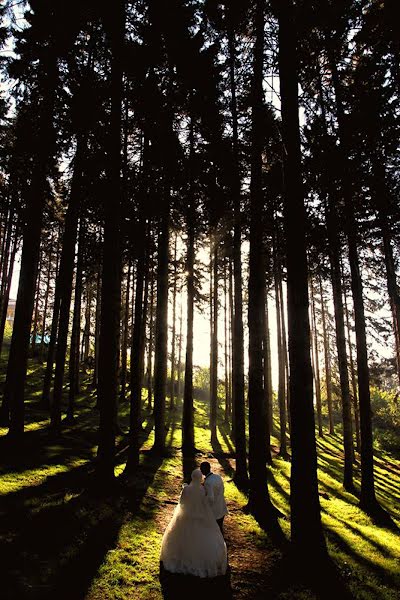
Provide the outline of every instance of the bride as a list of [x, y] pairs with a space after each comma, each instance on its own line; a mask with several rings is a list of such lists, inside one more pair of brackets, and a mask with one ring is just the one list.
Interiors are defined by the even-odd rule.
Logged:
[[207, 501], [205, 489], [202, 485], [202, 473], [198, 468], [192, 472], [190, 484], [184, 486], [177, 506], [163, 537], [160, 558], [166, 571], [174, 573], [179, 573], [201, 577], [214, 577], [226, 574], [227, 567], [227, 552], [226, 545], [218, 525]]

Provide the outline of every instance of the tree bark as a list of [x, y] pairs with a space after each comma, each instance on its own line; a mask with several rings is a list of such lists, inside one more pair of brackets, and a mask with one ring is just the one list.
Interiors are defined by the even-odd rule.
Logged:
[[[135, 301], [134, 321], [132, 333], [131, 356], [131, 381], [130, 410], [129, 451], [128, 460], [126, 466], [126, 474], [133, 474], [139, 463], [139, 436], [141, 425], [142, 379], [143, 364], [142, 360], [144, 347], [144, 330], [143, 326], [144, 318], [144, 283], [146, 275], [146, 263], [148, 260], [146, 253], [148, 249], [148, 241], [149, 231], [138, 241], [142, 251], [138, 258], [136, 274]], [[142, 218], [141, 228], [143, 232], [145, 227], [144, 218]]]
[[47, 176], [53, 143], [53, 120], [55, 93], [58, 76], [57, 60], [51, 31], [47, 43], [42, 49], [42, 57], [40, 62], [38, 120], [33, 168], [31, 183], [27, 192], [20, 275], [15, 311], [13, 330], [10, 348], [5, 387], [5, 404], [9, 407], [10, 413], [9, 436], [16, 438], [21, 437], [24, 431], [24, 393], [27, 369], [28, 351], [38, 266], [43, 213], [45, 204]]
[[262, 152], [264, 140], [262, 130], [264, 104], [263, 79], [264, 29], [264, 1], [256, 0], [254, 23], [255, 39], [253, 59], [252, 103], [251, 160], [250, 203], [250, 233], [248, 302], [249, 354], [249, 379], [248, 388], [249, 410], [249, 474], [250, 478], [249, 495], [249, 507], [258, 520], [264, 524], [275, 541], [282, 541], [283, 535], [278, 522], [276, 509], [272, 505], [268, 489], [266, 464], [267, 460], [267, 444], [265, 414], [263, 408], [264, 402], [263, 373], [263, 338], [265, 303], [265, 278], [263, 236]]
[[152, 360], [154, 339], [153, 341], [154, 333], [154, 298], [155, 292], [154, 287], [154, 270], [151, 256], [150, 279], [151, 277], [150, 288], [150, 296], [149, 319], [149, 339], [148, 343], [147, 364], [147, 386], [148, 396], [147, 400], [148, 408], [151, 409], [152, 407], [153, 393], [153, 362]]
[[126, 283], [124, 307], [123, 320], [123, 329], [121, 349], [121, 383], [120, 398], [122, 402], [126, 400], [127, 367], [127, 354], [129, 331], [129, 319], [130, 293], [131, 271], [131, 262], [129, 262], [126, 278]]
[[360, 429], [359, 414], [358, 397], [356, 375], [356, 372], [354, 364], [353, 355], [353, 351], [351, 339], [351, 334], [347, 304], [347, 296], [345, 288], [344, 291], [344, 304], [348, 341], [349, 355], [350, 367], [350, 371], [352, 386], [352, 395], [354, 418], [355, 427], [356, 435], [356, 448], [357, 452], [360, 452], [361, 448]]
[[108, 137], [107, 186], [104, 200], [105, 216], [103, 254], [101, 313], [99, 348], [98, 401], [100, 417], [96, 474], [99, 482], [106, 484], [114, 481], [115, 431], [115, 426], [118, 392], [118, 371], [119, 337], [121, 306], [121, 260], [120, 237], [121, 201], [121, 110], [123, 91], [123, 75], [122, 70], [125, 27], [125, 9], [123, 0], [118, 0], [105, 16], [105, 26], [108, 30], [112, 54], [111, 61], [111, 109], [110, 126]]
[[297, 557], [319, 557], [327, 552], [321, 524], [320, 507], [318, 491], [317, 462], [313, 400], [313, 386], [310, 353], [310, 333], [308, 303], [308, 282], [305, 227], [306, 223], [301, 165], [298, 88], [297, 39], [294, 17], [293, 0], [281, 0], [278, 7], [279, 35], [279, 65], [284, 155], [284, 211], [287, 245], [287, 287], [290, 381], [290, 408], [292, 463], [291, 474], [291, 524], [292, 544]]
[[[86, 232], [86, 225], [82, 216], [80, 220], [78, 243], [78, 253], [75, 282], [75, 293], [73, 314], [72, 321], [72, 328], [70, 344], [69, 367], [69, 385], [67, 415], [68, 422], [73, 422], [74, 418], [74, 412], [75, 398], [79, 391], [80, 384], [79, 379], [80, 355], [81, 312], [82, 296], [82, 288], [84, 252]], [[53, 393], [53, 401], [51, 409], [54, 426], [57, 431], [61, 418], [61, 404], [62, 396], [61, 394], [56, 398]]]
[[165, 451], [166, 425], [165, 418], [165, 409], [167, 374], [168, 336], [168, 277], [169, 255], [169, 232], [170, 190], [165, 182], [164, 198], [161, 199], [163, 203], [158, 242], [157, 288], [157, 299], [155, 333], [154, 382], [154, 424], [155, 430], [154, 449], [162, 455]]
[[239, 165], [238, 122], [236, 92], [236, 45], [234, 29], [232, 23], [228, 30], [229, 64], [231, 100], [232, 130], [232, 153], [233, 157], [232, 174], [232, 193], [234, 210], [233, 261], [234, 291], [233, 336], [232, 392], [233, 404], [232, 408], [233, 434], [235, 444], [236, 466], [234, 480], [240, 487], [247, 487], [248, 483], [246, 442], [244, 384], [244, 349], [242, 275], [241, 244], [242, 240], [241, 187]]
[[[62, 256], [57, 281], [59, 287], [60, 301], [58, 332], [55, 356], [56, 365], [55, 370], [53, 395], [51, 406], [51, 426], [54, 432], [61, 431], [61, 410], [65, 365], [67, 349], [68, 330], [69, 326], [75, 256], [75, 250], [82, 190], [83, 168], [83, 160], [87, 137], [82, 135], [78, 137], [73, 176], [71, 186], [70, 200], [66, 216], [63, 240]], [[76, 372], [75, 349], [71, 339], [70, 365]], [[79, 245], [79, 251], [83, 253], [83, 232], [85, 228], [81, 220], [82, 235]], [[80, 283], [77, 271], [76, 292], [80, 296]], [[69, 419], [73, 421], [73, 406], [68, 414]], [[80, 297], [76, 305], [80, 313]], [[82, 271], [82, 261], [80, 267], [80, 278]], [[76, 324], [74, 318], [75, 334], [76, 336]]]
[[323, 437], [322, 413], [321, 392], [320, 377], [319, 362], [318, 339], [318, 331], [316, 319], [315, 301], [314, 297], [313, 282], [311, 278], [310, 283], [310, 289], [311, 307], [313, 328], [314, 336], [311, 331], [311, 338], [314, 342], [314, 366], [315, 390], [317, 413], [318, 431], [320, 437]]
[[176, 352], [176, 308], [177, 286], [177, 233], [175, 233], [174, 248], [174, 259], [173, 288], [172, 295], [173, 293], [172, 308], [172, 328], [171, 351], [171, 365], [170, 388], [170, 408], [172, 411], [175, 407], [175, 376], [176, 366], [175, 364], [176, 360], [175, 356]]
[[372, 419], [369, 380], [369, 373], [365, 318], [363, 288], [358, 251], [358, 229], [354, 213], [351, 183], [352, 179], [350, 159], [350, 151], [347, 137], [342, 88], [337, 67], [334, 49], [334, 42], [331, 36], [327, 33], [326, 38], [329, 64], [331, 69], [333, 87], [335, 92], [340, 152], [343, 161], [342, 176], [342, 191], [345, 205], [346, 217], [346, 230], [348, 245], [352, 295], [353, 295], [356, 338], [358, 385], [360, 420], [361, 448], [361, 483], [360, 506], [367, 512], [377, 518], [384, 517], [384, 512], [376, 499], [374, 478]]
[[210, 374], [210, 422], [211, 442], [212, 446], [218, 444], [217, 433], [217, 417], [218, 395], [218, 249], [215, 237], [211, 237], [212, 251], [212, 268], [213, 272], [212, 283], [212, 295], [210, 299], [212, 308], [212, 315], [211, 322], [212, 326], [211, 345], [211, 352], [212, 366]]
[[329, 337], [327, 329], [325, 305], [321, 278], [320, 275], [318, 279], [321, 304], [321, 314], [323, 334], [324, 361], [325, 363], [325, 381], [327, 398], [327, 402], [329, 425], [329, 433], [334, 435], [334, 424], [332, 404], [332, 394], [331, 369], [329, 351]]

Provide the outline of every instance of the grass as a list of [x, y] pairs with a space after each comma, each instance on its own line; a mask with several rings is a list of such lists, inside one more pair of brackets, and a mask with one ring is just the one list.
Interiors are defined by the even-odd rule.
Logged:
[[[134, 481], [120, 492], [97, 497], [87, 485], [96, 451], [98, 414], [93, 407], [95, 400], [89, 379], [83, 379], [82, 392], [77, 401], [78, 418], [75, 425], [66, 428], [61, 438], [56, 440], [48, 437], [48, 416], [37, 408], [43, 371], [42, 366], [31, 362], [27, 401], [27, 427], [22, 451], [14, 451], [7, 443], [4, 429], [0, 429], [0, 450], [2, 458], [0, 469], [0, 547], [5, 557], [3, 566], [8, 577], [3, 580], [2, 597], [17, 600], [40, 598], [85, 598], [89, 600], [149, 600], [162, 598], [159, 576], [159, 553], [163, 531], [171, 516], [183, 481], [192, 466], [183, 463], [180, 451], [181, 440], [180, 417], [171, 420], [167, 440], [171, 451], [168, 457], [158, 458], [151, 453], [153, 438], [151, 415], [145, 413], [141, 464]], [[376, 526], [358, 506], [358, 498], [344, 490], [341, 481], [343, 460], [341, 436], [337, 435], [318, 438], [318, 470], [322, 518], [330, 554], [355, 598], [393, 600], [398, 599], [400, 546], [397, 532]], [[225, 489], [230, 512], [227, 522], [227, 540], [232, 571], [231, 582], [236, 599], [272, 596], [273, 575], [280, 560], [280, 554], [254, 519], [243, 511], [247, 498], [232, 481], [234, 462], [231, 456], [233, 445], [228, 428], [221, 422], [218, 429], [220, 451], [215, 455], [211, 449], [206, 404], [196, 401], [195, 443], [200, 452], [197, 463], [208, 455], [215, 469], [224, 468]], [[400, 523], [400, 460], [378, 449], [375, 466], [377, 497], [399, 527]], [[269, 488], [273, 502], [287, 518], [279, 520], [285, 535], [290, 536], [289, 482], [290, 463], [275, 456], [269, 475]], [[313, 599], [315, 595], [299, 582], [287, 581], [273, 597]], [[127, 444], [125, 436], [119, 436], [116, 475], [122, 473], [126, 460]], [[126, 430], [128, 421], [128, 402], [120, 406], [120, 426]], [[360, 486], [358, 464], [355, 477], [356, 489]], [[278, 439], [272, 438], [273, 447], [278, 445]]]

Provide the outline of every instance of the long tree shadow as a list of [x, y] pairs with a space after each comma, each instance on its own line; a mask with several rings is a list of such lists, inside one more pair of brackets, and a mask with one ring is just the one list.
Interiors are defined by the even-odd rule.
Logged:
[[8, 574], [2, 591], [9, 600], [20, 600], [66, 598], [77, 600], [84, 598], [91, 582], [109, 549], [115, 546], [121, 526], [129, 514], [134, 515], [138, 512], [142, 500], [163, 460], [147, 452], [137, 472], [133, 487], [128, 488], [118, 487], [108, 494], [106, 489], [100, 498], [90, 489], [84, 489], [77, 497], [73, 497], [67, 501], [60, 501], [55, 505], [45, 506], [38, 512], [27, 512], [24, 518], [19, 519], [19, 533], [11, 542], [3, 538], [0, 542], [0, 549], [5, 557], [3, 567]]

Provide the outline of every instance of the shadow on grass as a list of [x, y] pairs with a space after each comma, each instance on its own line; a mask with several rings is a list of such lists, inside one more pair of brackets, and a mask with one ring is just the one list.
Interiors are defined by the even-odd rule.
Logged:
[[[9, 518], [17, 520], [19, 531], [12, 540], [2, 539], [0, 544], [5, 560], [2, 565], [8, 575], [2, 590], [8, 600], [68, 598], [76, 600], [83, 599], [107, 552], [116, 545], [121, 526], [128, 515], [134, 516], [138, 511], [144, 496], [163, 460], [150, 452], [145, 454], [144, 459], [131, 486], [127, 488], [118, 485], [111, 491], [104, 490], [100, 498], [90, 489], [83, 489], [75, 498], [70, 492], [70, 486], [87, 483], [89, 474], [88, 466], [65, 474], [67, 478], [60, 476], [34, 489], [40, 510], [30, 510], [26, 505], [24, 513], [9, 511]], [[51, 495], [56, 482], [59, 489], [59, 495]], [[69, 499], [64, 498], [65, 491], [69, 491]], [[46, 505], [50, 498], [53, 505]]]

